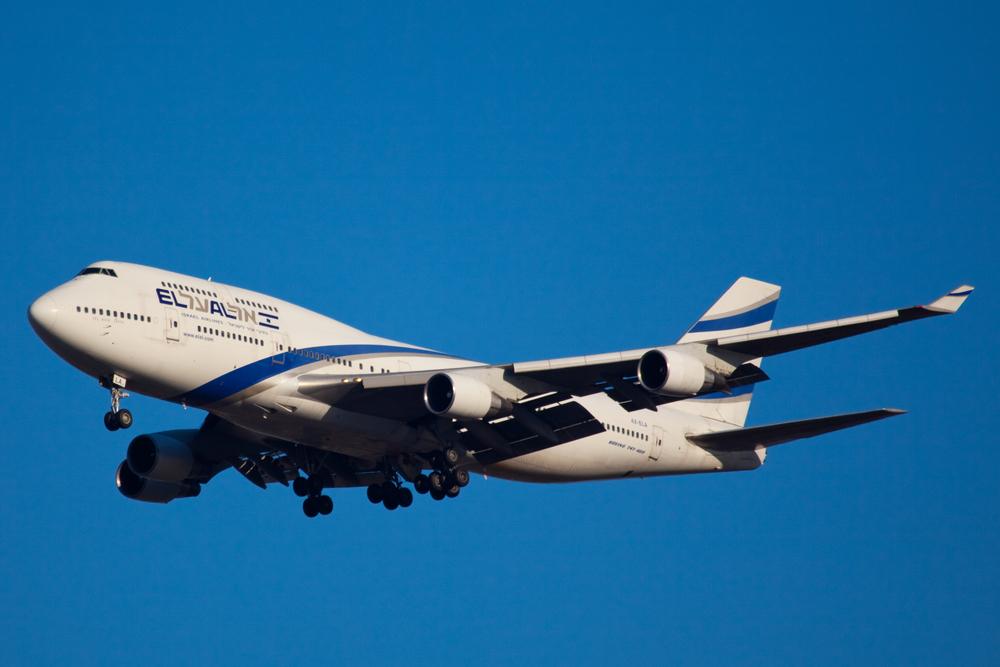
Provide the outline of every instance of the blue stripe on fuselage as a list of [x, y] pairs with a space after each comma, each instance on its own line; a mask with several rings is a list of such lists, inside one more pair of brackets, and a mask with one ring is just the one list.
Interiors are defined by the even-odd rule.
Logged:
[[[299, 349], [294, 352], [280, 352], [231, 371], [173, 399], [194, 406], [205, 405], [219, 401], [245, 390], [269, 378], [299, 367], [323, 361], [323, 358], [340, 358], [367, 354], [392, 353], [447, 357], [453, 356], [444, 353], [408, 347], [387, 345], [355, 344], [321, 346]], [[273, 362], [273, 358], [284, 356], [284, 363]], [[319, 359], [305, 354], [321, 355]]]
[[711, 331], [720, 331], [736, 329], [754, 325], [773, 320], [777, 304], [777, 298], [752, 310], [728, 317], [711, 320], [701, 320], [691, 327], [688, 333]]

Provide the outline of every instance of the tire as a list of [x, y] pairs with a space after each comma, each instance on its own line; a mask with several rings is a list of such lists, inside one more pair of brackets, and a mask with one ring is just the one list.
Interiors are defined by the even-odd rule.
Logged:
[[447, 489], [445, 493], [448, 498], [454, 498], [458, 496], [460, 492], [460, 488], [457, 484]]
[[398, 488], [393, 484], [387, 482], [382, 485], [381, 490], [382, 490], [383, 502], [388, 501], [398, 506], [400, 497]]
[[391, 511], [396, 509], [399, 507], [399, 503], [397, 499], [393, 497], [388, 499], [388, 497], [383, 500], [383, 504], [386, 509]]
[[126, 409], [121, 409], [115, 416], [115, 422], [120, 429], [127, 429], [131, 427], [133, 423], [133, 417], [131, 412]]
[[453, 466], [458, 463], [461, 457], [460, 453], [456, 449], [452, 448], [448, 448], [444, 450], [444, 459], [448, 466]]
[[427, 476], [423, 474], [418, 474], [414, 481], [414, 488], [418, 494], [426, 494], [430, 488], [430, 484], [429, 480]]
[[294, 494], [299, 497], [305, 497], [310, 495], [310, 490], [308, 480], [302, 477], [297, 477], [292, 482], [292, 489]]
[[114, 413], [109, 411], [104, 416], [104, 424], [108, 431], [116, 431], [120, 428], [117, 422], [116, 417]]
[[429, 487], [431, 491], [437, 490], [444, 491], [445, 486], [443, 476], [438, 472], [433, 472], [429, 477]]
[[321, 494], [325, 488], [323, 479], [318, 475], [313, 474], [308, 478], [309, 488], [313, 495], [317, 496]]
[[319, 508], [318, 508], [316, 503], [314, 497], [307, 497], [303, 502], [303, 511], [306, 516], [310, 518], [313, 518], [317, 516], [319, 512]]
[[439, 501], [445, 499], [445, 493], [443, 490], [437, 489], [432, 488], [429, 493], [434, 500]]
[[413, 501], [413, 495], [411, 491], [407, 488], [401, 488], [399, 491], [399, 497], [398, 501], [400, 507], [407, 508], [411, 506]]
[[374, 504], [378, 504], [382, 502], [383, 499], [382, 486], [377, 484], [368, 485], [367, 492], [367, 496], [369, 501]]
[[456, 469], [452, 475], [456, 484], [461, 488], [467, 486], [470, 481], [470, 475], [468, 471], [464, 469]]
[[316, 499], [317, 508], [320, 514], [325, 515], [331, 514], [333, 510], [333, 502], [331, 497], [326, 495], [320, 495]]

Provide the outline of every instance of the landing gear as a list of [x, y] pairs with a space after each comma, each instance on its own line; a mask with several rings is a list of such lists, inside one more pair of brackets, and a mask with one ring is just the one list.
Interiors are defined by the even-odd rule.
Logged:
[[130, 411], [119, 406], [122, 399], [128, 396], [124, 389], [126, 382], [125, 378], [115, 374], [110, 381], [106, 378], [100, 378], [100, 384], [109, 389], [111, 396], [111, 410], [104, 415], [104, 423], [106, 428], [110, 431], [116, 431], [120, 429], [127, 429], [133, 425], [133, 417]]
[[429, 477], [429, 489], [432, 491], [444, 491], [445, 484], [444, 477], [441, 472], [433, 471]]
[[133, 418], [131, 412], [125, 408], [116, 413], [112, 411], [105, 413], [104, 418], [104, 426], [110, 431], [116, 431], [120, 429], [127, 429], [133, 424]]
[[314, 497], [310, 496], [303, 501], [303, 513], [309, 518], [315, 518], [319, 513], [319, 509], [316, 501]]
[[328, 515], [332, 513], [333, 509], [333, 501], [331, 497], [326, 495], [307, 496], [303, 502], [303, 511], [306, 516], [310, 518], [314, 518], [318, 515]]
[[410, 468], [406, 478], [412, 479], [413, 491], [404, 486], [404, 481], [386, 458], [381, 463], [384, 482], [368, 485], [366, 492], [367, 498], [373, 504], [379, 504], [391, 511], [412, 506], [414, 498], [414, 492], [423, 495], [428, 494], [435, 500], [458, 497], [461, 489], [470, 483], [470, 474], [466, 469], [454, 467], [465, 455], [458, 449], [448, 448], [430, 455], [427, 461], [433, 469], [426, 474]]
[[333, 502], [332, 498], [322, 493], [325, 486], [324, 481], [321, 476], [314, 474], [307, 478], [303, 477], [297, 477], [292, 482], [292, 490], [298, 497], [304, 497], [303, 504], [303, 512], [308, 518], [313, 518], [319, 515], [329, 515], [333, 510]]
[[430, 482], [428, 476], [422, 474], [418, 474], [414, 480], [414, 489], [420, 494], [426, 494], [430, 489]]
[[310, 495], [310, 487], [308, 479], [303, 477], [296, 477], [292, 482], [292, 489], [295, 495], [299, 497], [305, 497]]
[[386, 509], [391, 511], [400, 508], [407, 508], [411, 506], [413, 501], [413, 492], [403, 486], [399, 477], [394, 473], [387, 473], [387, 480], [380, 484], [372, 484], [367, 489], [367, 496], [370, 502], [377, 504], [381, 503]]
[[467, 469], [455, 467], [461, 461], [463, 454], [456, 448], [446, 448], [441, 452], [431, 457], [430, 462], [436, 469], [427, 475], [421, 474], [414, 479], [414, 488], [419, 494], [428, 493], [435, 500], [458, 497], [461, 489], [468, 485], [470, 481], [470, 475]]

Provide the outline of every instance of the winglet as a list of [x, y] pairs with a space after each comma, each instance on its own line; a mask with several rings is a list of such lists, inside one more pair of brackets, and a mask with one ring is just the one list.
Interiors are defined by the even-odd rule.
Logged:
[[961, 306], [975, 288], [969, 285], [962, 285], [955, 288], [930, 304], [926, 306], [927, 309], [943, 313], [951, 314], [957, 312]]

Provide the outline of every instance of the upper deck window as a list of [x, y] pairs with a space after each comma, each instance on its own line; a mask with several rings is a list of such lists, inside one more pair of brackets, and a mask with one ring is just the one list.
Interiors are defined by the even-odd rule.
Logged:
[[99, 267], [86, 267], [77, 274], [79, 276], [92, 274], [107, 275], [113, 277], [118, 277], [114, 269]]

